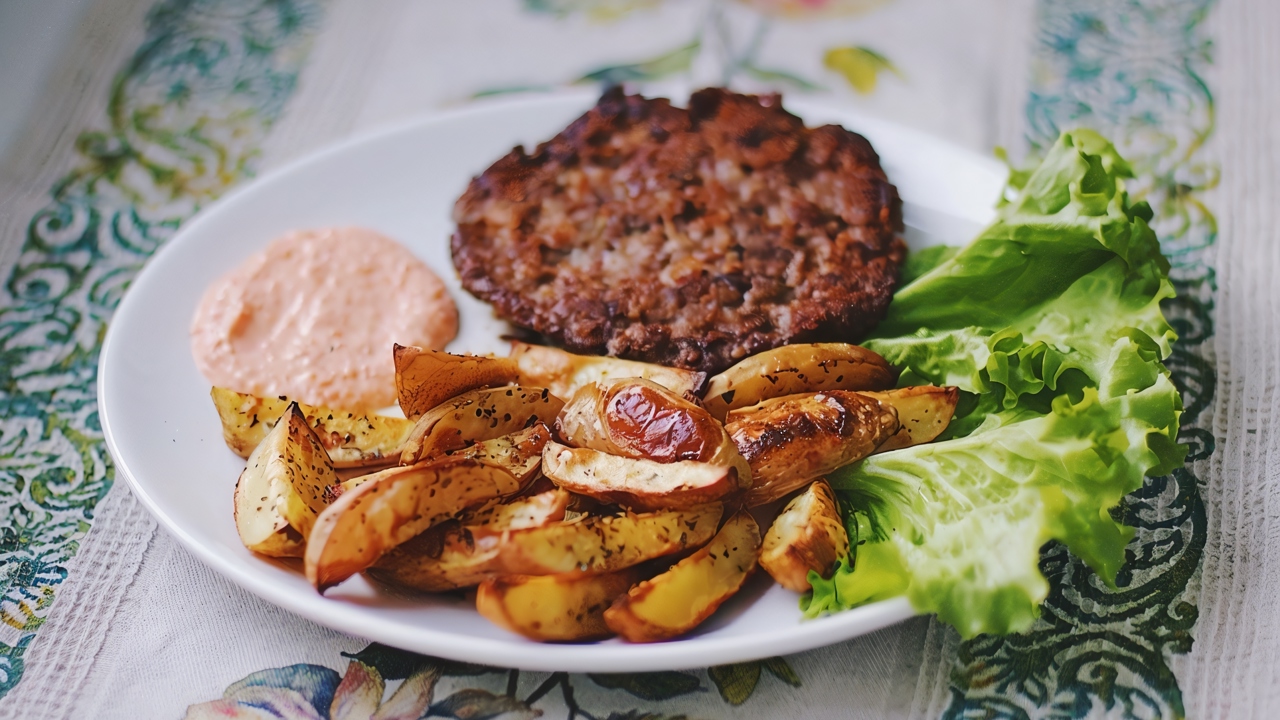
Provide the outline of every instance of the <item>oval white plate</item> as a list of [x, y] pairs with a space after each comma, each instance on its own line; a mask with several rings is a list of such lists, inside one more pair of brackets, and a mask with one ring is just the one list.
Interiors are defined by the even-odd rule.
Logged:
[[[593, 103], [594, 95], [576, 93], [485, 102], [342, 144], [292, 164], [241, 188], [199, 213], [146, 265], [119, 307], [102, 349], [99, 379], [100, 414], [109, 450], [135, 494], [166, 528], [207, 564], [260, 597], [332, 628], [411, 650], [462, 661], [548, 671], [634, 672], [702, 667], [801, 651], [861, 635], [909, 617], [913, 611], [904, 599], [889, 600], [813, 621], [803, 621], [795, 595], [772, 584], [763, 572], [694, 634], [668, 643], [629, 645], [616, 640], [590, 644], [538, 644], [501, 630], [479, 616], [467, 602], [453, 598], [399, 596], [355, 578], [320, 597], [306, 582], [296, 566], [252, 555], [240, 544], [232, 519], [232, 492], [244, 462], [225, 447], [207, 383], [194, 366], [188, 350], [188, 323], [206, 285], [286, 230], [351, 224], [374, 228], [402, 242], [431, 265], [449, 286], [461, 312], [461, 332], [450, 351], [505, 354], [504, 325], [460, 288], [448, 254], [451, 206], [470, 178], [516, 144], [531, 145], [550, 137]], [[837, 122], [869, 137], [904, 200], [909, 242], [915, 248], [940, 242], [962, 243], [990, 219], [1005, 176], [1001, 165], [920, 133], [828, 106], [790, 100], [786, 106], [812, 123]]]

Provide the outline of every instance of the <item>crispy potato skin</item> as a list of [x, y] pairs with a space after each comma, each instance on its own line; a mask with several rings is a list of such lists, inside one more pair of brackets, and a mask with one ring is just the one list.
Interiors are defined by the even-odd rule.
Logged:
[[393, 349], [398, 403], [407, 418], [416, 419], [450, 398], [478, 388], [503, 386], [517, 381], [517, 365], [512, 359], [481, 356], [459, 355], [411, 346], [397, 345]]
[[445, 591], [470, 586], [499, 575], [554, 575], [573, 572], [603, 573], [616, 571], [703, 544], [713, 536], [722, 511], [720, 504], [710, 504], [684, 511], [587, 517], [563, 522], [565, 493], [553, 490], [560, 495], [535, 501], [545, 506], [555, 500], [544, 515], [534, 508], [524, 512], [533, 520], [502, 527], [500, 522], [469, 526], [436, 535], [433, 528], [379, 559], [371, 574], [380, 579], [428, 591]]
[[714, 536], [723, 508], [719, 503], [712, 503], [684, 510], [668, 510], [637, 514], [629, 513], [610, 516], [589, 516], [541, 527], [504, 533], [500, 540], [499, 564], [504, 574], [545, 575], [576, 571], [591, 572], [609, 572], [702, 545]]
[[959, 392], [957, 387], [915, 386], [879, 392], [867, 392], [863, 393], [895, 408], [901, 425], [900, 429], [877, 448], [878, 453], [930, 442], [939, 436], [948, 426], [954, 414], [959, 398]]
[[253, 453], [237, 484], [235, 495], [235, 518], [240, 539], [250, 550], [273, 556], [301, 556], [304, 545], [318, 514], [326, 508], [328, 489], [338, 484], [338, 476], [323, 447], [296, 403], [291, 403], [281, 419]]
[[463, 515], [463, 525], [442, 525], [431, 528], [384, 555], [369, 570], [370, 574], [381, 580], [425, 591], [440, 592], [474, 586], [496, 575], [499, 569], [497, 561], [500, 540], [503, 532], [541, 527], [563, 520], [570, 496], [563, 490], [552, 490]]
[[690, 631], [705, 620], [742, 586], [756, 565], [761, 541], [759, 527], [749, 513], [742, 510], [730, 519], [708, 545], [682, 560], [669, 570], [635, 586], [625, 595], [620, 596], [603, 615], [609, 629], [631, 642], [653, 642], [669, 639]]
[[878, 354], [856, 345], [841, 343], [816, 343], [784, 346], [749, 357], [710, 379], [703, 400], [704, 407], [716, 418], [723, 420], [731, 410], [751, 406], [768, 399], [795, 394], [832, 390], [882, 390], [892, 388], [897, 380], [897, 372]]
[[721, 423], [699, 406], [652, 382], [639, 378], [628, 378], [607, 383], [594, 383], [583, 386], [565, 406], [556, 421], [559, 433], [569, 444], [624, 457], [666, 463], [689, 461], [701, 462], [735, 468], [741, 488], [750, 487], [751, 471]]
[[549, 423], [557, 416], [564, 403], [545, 388], [521, 386], [507, 386], [472, 390], [450, 399], [420, 417], [405, 442], [400, 464], [410, 465], [462, 449], [472, 444], [514, 433], [540, 422]]
[[468, 457], [483, 463], [501, 467], [512, 473], [523, 487], [532, 481], [540, 471], [542, 452], [551, 438], [551, 431], [542, 421], [536, 421], [533, 425], [520, 431], [489, 440], [480, 441], [468, 447], [449, 453], [450, 457]]
[[467, 458], [444, 458], [413, 466], [393, 467], [376, 474], [361, 485], [343, 493], [319, 515], [308, 541], [304, 562], [307, 579], [321, 592], [372, 565], [380, 556], [432, 526], [493, 498], [512, 494], [520, 489], [517, 479], [505, 470]]
[[656, 384], [640, 378], [628, 378], [607, 384], [591, 383], [580, 388], [562, 410], [557, 420], [561, 436], [572, 444], [627, 457], [649, 459], [659, 462], [694, 461], [709, 461], [717, 449], [724, 434], [722, 426], [702, 408]]
[[[328, 453], [335, 467], [344, 468], [390, 465], [400, 455], [405, 440], [413, 429], [413, 423], [405, 419], [329, 408], [298, 403], [298, 407]], [[214, 386], [210, 393], [222, 423], [224, 440], [230, 449], [242, 457], [248, 457], [274, 427], [293, 401], [285, 397], [262, 398]]]
[[[510, 472], [516, 479], [523, 490], [528, 490], [531, 484], [540, 477], [542, 450], [551, 437], [551, 430], [541, 422], [536, 422], [531, 426], [519, 431], [488, 440], [484, 440], [456, 451], [446, 453], [444, 457], [473, 459], [483, 464], [495, 466]], [[327, 500], [331, 502], [344, 492], [355, 488], [377, 475], [371, 473], [352, 477], [329, 489]]]
[[746, 497], [747, 506], [752, 507], [776, 500], [835, 469], [866, 457], [898, 430], [899, 424], [895, 410], [868, 396], [854, 392], [835, 390], [770, 399], [754, 406], [733, 411], [728, 415], [726, 428], [743, 457], [750, 463], [755, 480]]
[[517, 341], [512, 343], [510, 358], [517, 364], [520, 384], [548, 387], [554, 395], [563, 399], [571, 399], [582, 386], [597, 382], [607, 382], [621, 378], [642, 378], [653, 382], [680, 396], [692, 399], [700, 397], [706, 382], [706, 373], [611, 357], [578, 355], [555, 348], [533, 345]]
[[531, 576], [512, 575], [488, 579], [478, 586], [476, 599], [477, 609], [480, 614], [501, 627], [534, 640], [545, 641], [576, 641], [605, 638], [612, 634], [604, 620], [604, 613], [616, 597], [626, 592], [641, 577], [633, 567], [616, 572], [599, 574], [570, 573], [557, 575]]
[[286, 431], [286, 442], [280, 450], [278, 459], [293, 491], [283, 509], [286, 519], [304, 538], [308, 537], [316, 518], [328, 505], [328, 490], [338, 484], [338, 475], [322, 443], [295, 401], [280, 421]]
[[829, 577], [839, 559], [849, 555], [849, 538], [841, 518], [835, 496], [826, 480], [818, 480], [790, 501], [765, 534], [759, 560], [761, 567], [783, 587], [798, 592], [804, 592], [811, 589], [807, 574], [811, 569], [824, 577]]
[[739, 490], [737, 472], [734, 468], [694, 461], [664, 463], [615, 455], [588, 448], [573, 448], [550, 441], [546, 446], [543, 456], [543, 471], [557, 486], [578, 494], [637, 510], [681, 509], [723, 499]]

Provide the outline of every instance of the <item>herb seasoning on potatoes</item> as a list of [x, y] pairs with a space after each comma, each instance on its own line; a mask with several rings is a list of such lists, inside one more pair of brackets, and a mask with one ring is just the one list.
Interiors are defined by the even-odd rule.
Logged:
[[[466, 356], [413, 347], [396, 347], [396, 389], [408, 421], [214, 390], [228, 446], [251, 459], [236, 491], [236, 524], [246, 548], [268, 555], [303, 557], [306, 576], [320, 592], [358, 573], [420, 592], [447, 592], [475, 588], [477, 611], [504, 628], [540, 641], [584, 641], [617, 635], [632, 643], [675, 639], [702, 623], [760, 567], [787, 589], [804, 592], [811, 572], [826, 577], [849, 550], [849, 540], [824, 473], [882, 450], [930, 441], [946, 428], [959, 396], [954, 388], [889, 388], [897, 375], [880, 357], [859, 347], [830, 344], [784, 347], [745, 359], [708, 382], [702, 373], [516, 343], [511, 358]], [[756, 521], [789, 496], [791, 500], [766, 527]]]

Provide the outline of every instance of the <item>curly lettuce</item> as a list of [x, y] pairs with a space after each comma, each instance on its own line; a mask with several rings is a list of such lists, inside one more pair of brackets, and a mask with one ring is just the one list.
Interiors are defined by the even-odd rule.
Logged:
[[935, 613], [966, 636], [1024, 631], [1034, 620], [1049, 588], [1037, 565], [1041, 546], [1052, 538], [1061, 541], [1112, 584], [1133, 531], [1112, 518], [1110, 510], [1142, 484], [1144, 475], [1166, 474], [1183, 463], [1184, 449], [1176, 442], [1182, 401], [1163, 364], [1176, 337], [1159, 308], [1174, 293], [1146, 203], [1130, 203], [1122, 181], [1133, 172], [1108, 141], [1089, 130], [1064, 132], [1036, 169], [1016, 176], [994, 222], [965, 248], [921, 253], [868, 346], [904, 370], [902, 384], [957, 385], [964, 397], [949, 430], [935, 443], [878, 454], [828, 476], [842, 498], [854, 549], [829, 580], [811, 573], [812, 593], [801, 602], [811, 616], [905, 593], [918, 611]]

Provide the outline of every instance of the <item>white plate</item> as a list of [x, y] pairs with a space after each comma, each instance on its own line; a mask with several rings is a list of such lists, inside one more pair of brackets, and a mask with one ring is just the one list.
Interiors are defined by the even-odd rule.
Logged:
[[[291, 229], [340, 225], [368, 226], [403, 242], [443, 276], [461, 310], [461, 332], [450, 351], [506, 353], [498, 337], [504, 328], [484, 305], [461, 290], [449, 258], [450, 210], [469, 179], [517, 143], [533, 144], [551, 136], [592, 104], [595, 95], [577, 94], [490, 101], [348, 142], [290, 165], [234, 191], [187, 222], [144, 268], [120, 305], [103, 346], [99, 377], [99, 408], [108, 448], [134, 493], [168, 530], [207, 564], [260, 597], [329, 627], [406, 649], [463, 661], [535, 670], [621, 672], [702, 667], [801, 651], [867, 633], [912, 615], [905, 599], [881, 602], [818, 620], [803, 621], [795, 595], [771, 584], [763, 573], [694, 634], [668, 643], [629, 645], [616, 640], [591, 644], [539, 644], [508, 633], [480, 617], [468, 603], [452, 598], [409, 598], [388, 594], [358, 576], [320, 597], [306, 582], [297, 567], [252, 555], [239, 542], [232, 518], [232, 493], [243, 462], [224, 446], [206, 380], [197, 372], [188, 350], [188, 324], [205, 286], [271, 240]], [[838, 122], [869, 137], [904, 200], [909, 243], [916, 247], [939, 242], [962, 243], [989, 220], [1005, 175], [1001, 165], [925, 135], [829, 106], [789, 101], [787, 106], [811, 123]]]

